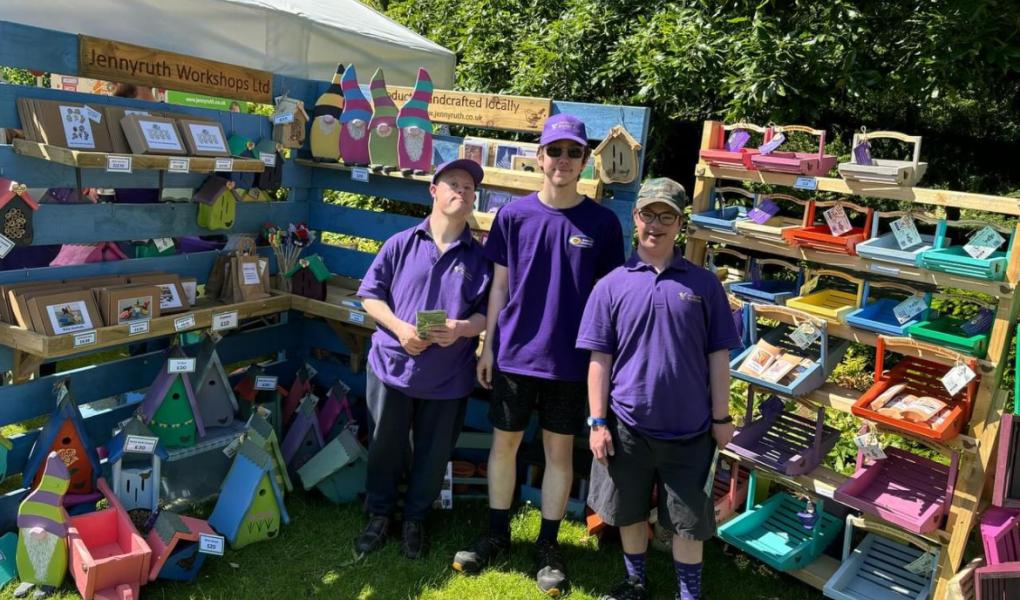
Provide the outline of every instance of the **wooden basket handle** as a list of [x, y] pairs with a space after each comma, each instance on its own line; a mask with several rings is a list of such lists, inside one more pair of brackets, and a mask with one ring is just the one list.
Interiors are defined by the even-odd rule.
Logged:
[[788, 194], [776, 193], [766, 194], [761, 195], [761, 199], [780, 200], [793, 202], [806, 207], [809, 204], [810, 200], [801, 199]]
[[894, 131], [868, 131], [863, 133], [859, 132], [854, 135], [855, 143], [860, 139], [866, 140], [877, 139], [893, 139], [916, 145], [921, 143], [922, 137]]
[[824, 330], [827, 324], [825, 320], [800, 310], [785, 306], [769, 305], [764, 304], [752, 303], [752, 308], [756, 316], [763, 315], [787, 315], [797, 320], [808, 321]]
[[869, 284], [870, 288], [893, 289], [903, 291], [911, 295], [915, 295], [918, 291], [916, 289], [901, 283], [877, 280], [875, 281], [870, 281]]
[[738, 129], [750, 130], [760, 134], [764, 134], [766, 130], [766, 127], [760, 126], [752, 123], [744, 122], [736, 122], [738, 123], [726, 124], [723, 125], [723, 131], [732, 131]]
[[759, 266], [764, 265], [773, 265], [782, 267], [794, 271], [799, 271], [799, 268], [797, 264], [789, 261], [773, 258], [762, 258], [760, 259], [756, 259], [756, 262]]
[[824, 275], [837, 277], [860, 286], [864, 283], [863, 279], [835, 270], [822, 268], [824, 269], [811, 270], [809, 273], [809, 278], [815, 276], [820, 277]]
[[773, 127], [774, 132], [797, 132], [806, 133], [811, 135], [820, 136], [825, 134], [825, 130], [816, 129], [808, 126], [800, 125], [783, 125]]
[[711, 247], [707, 249], [708, 253], [713, 255], [718, 254], [726, 254], [741, 259], [745, 261], [749, 260], [749, 256], [732, 249], [724, 247]]
[[909, 216], [916, 221], [921, 221], [925, 223], [935, 225], [941, 220], [940, 217], [928, 212], [916, 212], [908, 210], [904, 211], [899, 211], [877, 212], [876, 215], [881, 219], [893, 219], [905, 216]]
[[849, 207], [861, 214], [864, 215], [871, 213], [873, 209], [851, 202], [843, 200], [816, 200], [815, 202], [816, 206], [825, 207], [840, 205]]
[[885, 347], [892, 348], [904, 348], [917, 350], [925, 355], [933, 355], [940, 356], [950, 361], [964, 363], [973, 362], [973, 358], [964, 355], [949, 349], [921, 342], [912, 338], [904, 337], [898, 337], [879, 335], [879, 341], [883, 342]]
[[724, 186], [715, 188], [715, 192], [720, 193], [735, 193], [743, 196], [750, 199], [754, 199], [757, 195], [755, 193], [745, 189], [741, 187], [729, 186]]
[[977, 228], [987, 226], [991, 227], [997, 231], [1011, 236], [1015, 230], [1015, 226], [1009, 226], [978, 220], [960, 220], [958, 221], [947, 221], [947, 225], [949, 226], [965, 228]]

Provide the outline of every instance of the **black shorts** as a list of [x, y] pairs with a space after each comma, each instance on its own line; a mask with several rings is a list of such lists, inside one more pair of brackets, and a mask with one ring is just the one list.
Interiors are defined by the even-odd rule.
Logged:
[[492, 388], [489, 417], [493, 426], [504, 431], [524, 431], [528, 425], [533, 407], [538, 409], [541, 428], [554, 433], [569, 435], [578, 435], [583, 432], [587, 411], [587, 383], [553, 380], [504, 372], [493, 368]]
[[588, 504], [608, 525], [625, 526], [647, 521], [649, 516], [649, 505], [654, 484], [658, 484], [658, 521], [666, 530], [688, 539], [704, 541], [713, 537], [716, 531], [713, 497], [704, 491], [714, 453], [715, 443], [709, 432], [684, 440], [661, 440], [642, 435], [610, 415], [608, 426], [611, 432], [614, 452], [608, 459], [608, 468], [595, 460], [592, 464]]

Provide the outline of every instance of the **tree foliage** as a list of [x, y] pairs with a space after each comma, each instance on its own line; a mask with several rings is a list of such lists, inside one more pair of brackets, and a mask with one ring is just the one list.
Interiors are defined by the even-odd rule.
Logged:
[[998, 193], [1019, 186], [1020, 176], [1006, 157], [1016, 153], [1020, 134], [1020, 3], [991, 0], [834, 0], [824, 3], [790, 0], [672, 1], [632, 0], [390, 0], [387, 15], [458, 53], [457, 86], [462, 89], [544, 96], [567, 100], [650, 106], [653, 117], [648, 169], [657, 174], [689, 179], [700, 138], [700, 122], [708, 118], [814, 124], [844, 138], [864, 124], [870, 129], [892, 129], [925, 135], [923, 154], [931, 164], [927, 184]]

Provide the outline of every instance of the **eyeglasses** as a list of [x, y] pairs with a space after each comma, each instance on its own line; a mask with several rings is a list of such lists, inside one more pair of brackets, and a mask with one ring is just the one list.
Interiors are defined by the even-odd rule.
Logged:
[[669, 226], [675, 224], [680, 217], [674, 212], [665, 212], [657, 213], [647, 210], [641, 210], [637, 212], [639, 218], [646, 224], [650, 224], [657, 220], [664, 226]]
[[[584, 148], [574, 146], [566, 148], [567, 156], [572, 159], [581, 159], [584, 155]], [[565, 149], [561, 146], [551, 146], [544, 149], [544, 153], [551, 158], [559, 158]]]

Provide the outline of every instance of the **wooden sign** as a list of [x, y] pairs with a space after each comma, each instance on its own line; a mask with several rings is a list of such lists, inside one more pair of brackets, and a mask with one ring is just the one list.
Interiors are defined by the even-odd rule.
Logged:
[[[545, 120], [550, 115], [551, 100], [547, 98], [539, 98], [467, 92], [437, 89], [433, 91], [429, 109], [429, 117], [433, 122], [480, 127], [506, 129], [530, 132], [540, 132]], [[414, 88], [399, 86], [387, 86], [387, 90], [398, 107], [403, 105], [411, 95]]]
[[272, 103], [272, 75], [267, 72], [125, 43], [79, 35], [79, 57], [78, 74], [85, 77], [154, 86], [263, 103]]

